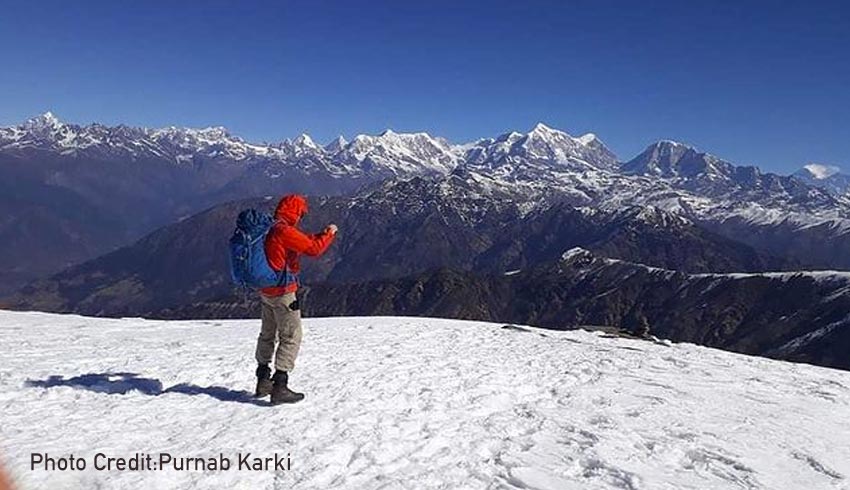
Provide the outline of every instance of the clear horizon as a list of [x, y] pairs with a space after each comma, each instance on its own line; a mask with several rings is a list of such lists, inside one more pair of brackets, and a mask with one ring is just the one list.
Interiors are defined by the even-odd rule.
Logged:
[[363, 5], [292, 1], [275, 4], [212, 1], [198, 6], [151, 2], [135, 5], [96, 1], [80, 5], [15, 4], [0, 19], [0, 35], [5, 67], [0, 83], [0, 124], [9, 127], [48, 110], [65, 122], [152, 127], [223, 127], [248, 141], [278, 141], [306, 133], [323, 144], [339, 135], [376, 134], [388, 128], [398, 132], [427, 132], [458, 144], [515, 130], [526, 132], [539, 121], [575, 136], [593, 132], [624, 161], [657, 140], [677, 140], [735, 163], [788, 174], [810, 163], [850, 168], [850, 11], [843, 2], [826, 1], [811, 5], [778, 5], [772, 2], [654, 2], [638, 6], [625, 2], [433, 2], [422, 6], [379, 1]]

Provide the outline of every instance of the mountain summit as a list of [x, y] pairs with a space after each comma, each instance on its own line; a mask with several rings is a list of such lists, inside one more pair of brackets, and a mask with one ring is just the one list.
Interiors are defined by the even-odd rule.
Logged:
[[595, 135], [589, 134], [576, 138], [565, 132], [550, 128], [543, 123], [539, 123], [527, 133], [510, 132], [491, 139], [484, 139], [466, 146], [465, 166], [480, 172], [487, 172], [513, 180], [532, 182], [542, 179], [551, 180], [547, 174], [552, 172], [617, 171], [618, 159]]
[[806, 164], [800, 172], [804, 171], [814, 179], [819, 180], [825, 180], [839, 173], [840, 172], [840, 168], [836, 166], [817, 164]]
[[850, 196], [850, 174], [846, 174], [842, 173], [840, 168], [836, 166], [810, 163], [806, 165], [801, 169], [792, 175], [797, 178], [810, 185], [824, 189], [836, 195], [845, 195]]
[[699, 176], [711, 178], [721, 178], [729, 175], [731, 164], [709, 154], [701, 152], [695, 148], [683, 143], [667, 140], [662, 140], [651, 145], [639, 155], [623, 165], [624, 171], [628, 174], [654, 176], [667, 179], [684, 178], [693, 178]]
[[60, 126], [62, 123], [52, 112], [48, 111], [26, 121], [23, 126], [29, 129], [36, 129]]

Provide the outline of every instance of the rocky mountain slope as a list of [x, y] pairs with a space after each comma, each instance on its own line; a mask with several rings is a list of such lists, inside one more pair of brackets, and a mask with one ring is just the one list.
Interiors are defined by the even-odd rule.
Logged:
[[[393, 279], [442, 268], [498, 274], [555, 260], [569, 247], [580, 246], [619, 258], [692, 272], [773, 270], [794, 267], [795, 263], [767, 255], [699, 227], [681, 217], [653, 208], [630, 208], [610, 213], [574, 207], [561, 203], [524, 213], [520, 204], [495, 200], [479, 201], [475, 194], [460, 192], [451, 179], [436, 187], [431, 179], [416, 178], [406, 181], [389, 181], [379, 188], [351, 198], [342, 197], [315, 199], [303, 227], [317, 230], [331, 221], [340, 225], [339, 241], [319, 260], [304, 260], [304, 282], [356, 283], [376, 279]], [[275, 199], [236, 202], [223, 205], [154, 232], [132, 245], [74, 267], [23, 288], [4, 304], [17, 308], [82, 313], [92, 315], [151, 315], [163, 309], [214, 298], [232, 291], [227, 262], [227, 244], [238, 212], [248, 207], [272, 209]]]
[[[516, 204], [493, 205], [478, 216], [459, 212], [474, 207], [476, 196], [453, 192], [439, 197], [446, 189], [420, 178], [390, 183], [354, 199], [341, 197], [316, 200], [304, 226], [313, 230], [330, 221], [341, 223], [340, 241], [318, 261], [305, 260], [306, 312], [311, 315], [421, 315], [534, 324], [551, 328], [573, 328], [584, 323], [632, 328], [646, 321], [660, 336], [753, 354], [766, 355], [850, 369], [845, 353], [850, 351], [850, 272], [806, 272], [764, 273], [758, 271], [795, 267], [741, 244], [706, 231], [683, 218], [654, 208], [633, 208], [612, 214], [559, 204], [523, 214]], [[28, 286], [5, 304], [14, 308], [113, 316], [141, 316], [161, 318], [202, 318], [255, 316], [259, 308], [253, 298], [234, 295], [227, 273], [226, 242], [238, 211], [247, 207], [270, 208], [273, 199], [225, 204], [149, 235], [135, 244]], [[715, 272], [746, 270], [750, 273]]]
[[[555, 329], [572, 329], [588, 325], [612, 326], [632, 331], [646, 325], [655, 336], [745, 353], [850, 370], [850, 273], [834, 271], [767, 273], [731, 273], [691, 274], [598, 256], [578, 247], [565, 252], [560, 260], [507, 274], [490, 274], [444, 269], [394, 280], [379, 280], [353, 284], [320, 283], [308, 287], [301, 299], [308, 316], [377, 316], [397, 314], [529, 324]], [[255, 298], [229, 296], [162, 310], [151, 316], [166, 318], [257, 318], [260, 307]]]

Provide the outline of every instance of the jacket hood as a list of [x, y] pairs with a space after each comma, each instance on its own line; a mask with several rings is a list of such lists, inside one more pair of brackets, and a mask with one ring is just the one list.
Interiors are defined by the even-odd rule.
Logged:
[[296, 225], [302, 216], [308, 211], [307, 199], [301, 195], [293, 194], [282, 197], [278, 204], [275, 211], [275, 219], [286, 223], [292, 226]]

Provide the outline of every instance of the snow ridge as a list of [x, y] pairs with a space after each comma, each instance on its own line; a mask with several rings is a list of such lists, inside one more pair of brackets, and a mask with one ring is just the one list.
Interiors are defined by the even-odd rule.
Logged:
[[693, 279], [703, 279], [707, 278], [718, 279], [743, 279], [757, 277], [761, 277], [783, 281], [787, 281], [796, 278], [807, 278], [819, 282], [831, 282], [841, 284], [845, 284], [850, 288], [850, 271], [828, 270], [808, 270], [773, 272], [719, 273], [689, 273], [656, 267], [624, 260], [605, 257], [598, 257], [590, 251], [580, 247], [573, 247], [562, 254], [561, 261], [569, 263], [579, 259], [588, 264], [594, 261], [601, 264], [622, 264], [643, 269], [652, 272], [660, 272], [666, 274], [676, 274]]

